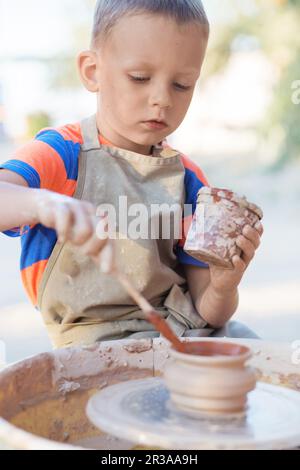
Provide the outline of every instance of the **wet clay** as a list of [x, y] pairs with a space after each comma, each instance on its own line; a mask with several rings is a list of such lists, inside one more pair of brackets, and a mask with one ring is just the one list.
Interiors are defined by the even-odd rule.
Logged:
[[238, 237], [242, 234], [243, 228], [247, 225], [254, 227], [257, 222], [263, 218], [263, 211], [256, 205], [247, 201], [246, 197], [242, 197], [231, 191], [226, 189], [203, 187], [198, 193], [197, 206], [184, 248], [188, 254], [197, 259], [207, 263], [229, 269], [233, 268], [232, 258], [236, 255], [240, 257], [241, 251], [236, 242]]
[[223, 343], [211, 342], [205, 342], [201, 341], [197, 342], [189, 343], [188, 342], [184, 343], [184, 353], [186, 354], [204, 356], [212, 357], [229, 356], [240, 356], [249, 352], [249, 348], [237, 344], [233, 344], [222, 342]]
[[171, 394], [171, 400], [178, 409], [189, 414], [207, 413], [218, 414], [240, 414], [245, 412], [247, 405], [247, 394], [256, 387], [256, 377], [254, 369], [245, 365], [252, 355], [249, 348], [234, 343], [197, 341], [185, 344], [185, 354], [171, 348], [170, 354], [172, 360], [166, 365], [164, 376], [166, 384]]

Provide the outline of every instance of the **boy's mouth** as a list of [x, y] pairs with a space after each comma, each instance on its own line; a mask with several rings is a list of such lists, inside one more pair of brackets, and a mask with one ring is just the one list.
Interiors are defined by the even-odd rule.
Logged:
[[146, 124], [148, 128], [160, 130], [165, 128], [168, 127], [166, 123], [164, 121], [150, 120], [151, 121], [147, 121], [143, 123]]

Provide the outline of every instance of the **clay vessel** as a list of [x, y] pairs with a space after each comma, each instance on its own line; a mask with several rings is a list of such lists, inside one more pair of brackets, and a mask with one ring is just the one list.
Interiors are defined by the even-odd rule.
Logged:
[[238, 236], [242, 234], [243, 228], [247, 225], [254, 226], [257, 222], [263, 218], [263, 211], [256, 205], [247, 201], [246, 197], [241, 197], [230, 190], [206, 187], [202, 187], [198, 193], [197, 206], [192, 222], [188, 232], [185, 244], [184, 249], [188, 254], [197, 259], [202, 261], [229, 269], [233, 269], [232, 258], [236, 255], [240, 255], [241, 251], [236, 243]]
[[165, 368], [164, 377], [167, 386], [170, 391], [172, 403], [180, 410], [189, 414], [227, 414], [244, 414], [247, 406], [247, 394], [255, 388], [256, 384], [255, 370], [245, 364], [253, 356], [249, 348], [238, 344], [205, 340], [189, 343], [190, 349], [188, 354], [170, 349], [171, 360]]

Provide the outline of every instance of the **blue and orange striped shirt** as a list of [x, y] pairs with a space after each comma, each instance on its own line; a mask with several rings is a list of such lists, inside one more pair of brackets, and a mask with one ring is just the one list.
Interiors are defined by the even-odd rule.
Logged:
[[[76, 123], [57, 128], [47, 128], [38, 133], [34, 139], [17, 150], [13, 158], [0, 166], [0, 168], [12, 171], [23, 177], [30, 188], [45, 189], [72, 197], [76, 189], [78, 174], [78, 164], [81, 144], [83, 144], [83, 140], [80, 123]], [[38, 289], [42, 277], [53, 249], [57, 241], [56, 231], [39, 224], [34, 226], [28, 226], [4, 232], [7, 236], [16, 237], [21, 237], [21, 254], [20, 267], [23, 284], [32, 303], [36, 306]], [[208, 184], [206, 179], [199, 167], [187, 157], [182, 154], [182, 160], [185, 170], [185, 176], [186, 204], [190, 204], [194, 214], [196, 208], [197, 194], [201, 187]], [[179, 261], [184, 264], [192, 264], [197, 266], [206, 267], [206, 265], [186, 254], [183, 249], [185, 240], [181, 239], [176, 249], [176, 254]], [[101, 136], [99, 137], [101, 145], [113, 145]], [[190, 223], [190, 219], [184, 222]]]

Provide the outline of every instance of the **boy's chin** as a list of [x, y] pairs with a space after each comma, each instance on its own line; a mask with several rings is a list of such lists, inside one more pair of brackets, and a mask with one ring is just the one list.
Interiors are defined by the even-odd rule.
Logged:
[[160, 143], [167, 138], [165, 136], [161, 134], [157, 133], [156, 137], [155, 135], [149, 136], [151, 135], [138, 137], [132, 140], [134, 142], [139, 145], [144, 146], [152, 146], [156, 145]]

